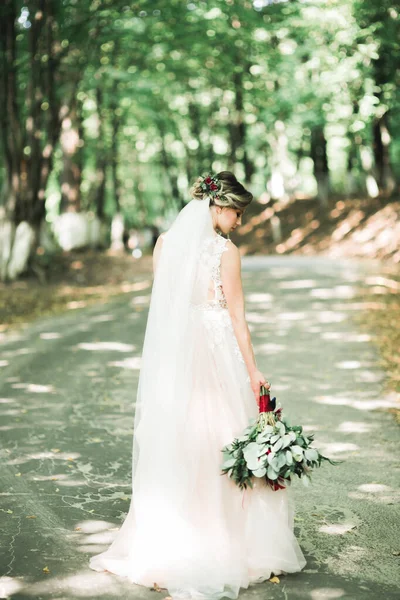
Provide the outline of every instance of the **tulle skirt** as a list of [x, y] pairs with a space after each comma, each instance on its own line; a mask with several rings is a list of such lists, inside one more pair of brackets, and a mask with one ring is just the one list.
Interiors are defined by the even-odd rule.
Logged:
[[300, 571], [307, 564], [293, 532], [294, 508], [290, 489], [272, 491], [262, 479], [256, 481], [254, 488], [242, 491], [225, 475], [221, 475], [222, 447], [240, 435], [251, 419], [258, 416], [258, 407], [251, 389], [247, 371], [234, 334], [228, 310], [220, 307], [212, 309], [200, 306], [192, 309], [193, 355], [193, 386], [182, 444], [187, 451], [182, 460], [191, 461], [191, 487], [184, 491], [185, 481], [180, 484], [186, 495], [183, 507], [164, 502], [158, 490], [157, 497], [138, 497], [133, 494], [128, 514], [110, 547], [104, 552], [91, 558], [89, 565], [94, 571], [106, 570], [128, 578], [132, 583], [152, 587], [155, 583], [162, 588], [166, 588], [174, 600], [218, 600], [226, 597], [236, 599], [241, 588], [269, 579], [272, 574], [292, 573]]

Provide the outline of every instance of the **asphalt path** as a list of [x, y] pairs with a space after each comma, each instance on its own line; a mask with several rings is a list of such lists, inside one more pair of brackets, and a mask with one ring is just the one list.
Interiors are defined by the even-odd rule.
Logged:
[[[0, 428], [1, 450], [0, 483], [0, 598], [27, 599], [125, 599], [152, 600], [166, 597], [165, 591], [156, 592], [107, 573], [96, 573], [88, 568], [89, 556], [106, 549], [127, 512], [130, 498], [133, 419], [142, 345], [151, 290], [151, 277], [139, 276], [136, 292], [123, 295], [109, 304], [68, 311], [64, 315], [41, 319], [17, 331], [3, 334], [0, 359]], [[304, 424], [306, 432], [314, 432], [316, 446], [327, 455], [344, 461], [338, 466], [325, 465], [315, 473], [309, 489], [296, 480], [292, 487], [296, 508], [295, 531], [308, 563], [301, 573], [281, 577], [280, 584], [265, 582], [241, 591], [239, 600], [332, 600], [398, 599], [400, 595], [399, 429], [387, 409], [399, 402], [395, 395], [383, 392], [383, 375], [371, 336], [360, 330], [353, 315], [369, 308], [360, 292], [379, 272], [379, 263], [311, 257], [247, 257], [242, 260], [247, 315], [258, 365], [272, 384], [272, 389], [290, 422]]]

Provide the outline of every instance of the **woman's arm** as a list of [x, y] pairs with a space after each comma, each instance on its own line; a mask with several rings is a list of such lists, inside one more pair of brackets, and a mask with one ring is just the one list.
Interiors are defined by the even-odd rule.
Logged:
[[[227, 250], [222, 254], [221, 263], [221, 276], [222, 284], [234, 330], [235, 335], [250, 377], [251, 384], [257, 403], [259, 403], [260, 387], [261, 384], [266, 384], [266, 379], [257, 367], [249, 329], [245, 316], [245, 307], [241, 276], [241, 260], [239, 250], [232, 242], [228, 242]], [[265, 387], [269, 388], [268, 383]]]

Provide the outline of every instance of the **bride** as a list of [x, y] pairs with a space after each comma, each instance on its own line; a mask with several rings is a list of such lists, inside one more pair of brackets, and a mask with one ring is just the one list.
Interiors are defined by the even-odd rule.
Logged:
[[226, 475], [221, 475], [222, 447], [236, 438], [258, 413], [260, 384], [271, 387], [257, 367], [245, 314], [239, 249], [229, 240], [229, 233], [241, 223], [242, 216], [253, 197], [230, 171], [224, 171], [217, 174], [199, 177], [191, 189], [192, 199], [181, 211], [169, 230], [158, 238], [153, 254], [154, 280], [142, 356], [134, 423], [132, 475], [132, 496], [129, 511], [113, 542], [106, 551], [91, 558], [89, 566], [96, 571], [109, 571], [142, 586], [166, 588], [173, 600], [218, 600], [226, 597], [236, 599], [241, 588], [267, 580], [273, 575], [300, 571], [307, 564], [293, 532], [294, 507], [288, 489], [273, 491], [262, 478], [243, 493]]

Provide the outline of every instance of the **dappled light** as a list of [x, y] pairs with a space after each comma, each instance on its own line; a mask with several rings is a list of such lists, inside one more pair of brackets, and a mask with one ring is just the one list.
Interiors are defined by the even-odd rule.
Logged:
[[133, 358], [128, 358], [121, 361], [111, 361], [106, 364], [109, 366], [116, 367], [124, 369], [139, 370], [141, 366], [141, 358], [139, 357], [131, 357]]
[[28, 393], [39, 393], [37, 394], [46, 393], [55, 393], [55, 389], [53, 385], [43, 385], [31, 383], [26, 383], [20, 382], [18, 383], [12, 383], [11, 386], [14, 389], [22, 389]]
[[356, 433], [356, 434], [361, 433], [368, 433], [374, 430], [378, 426], [371, 423], [366, 423], [361, 421], [357, 422], [353, 421], [345, 421], [338, 426], [336, 430], [338, 432], [351, 434]]
[[[132, 430], [148, 296], [137, 288], [132, 295], [104, 306], [87, 307], [72, 319], [68, 314], [56, 322], [37, 324], [17, 340], [12, 334], [4, 347], [4, 376], [0, 402], [2, 412], [0, 430], [7, 446], [3, 461], [9, 492], [0, 498], [5, 527], [3, 534], [6, 549], [12, 542], [17, 551], [13, 564], [26, 564], [23, 555], [29, 552], [29, 571], [17, 592], [27, 598], [98, 598], [135, 593], [136, 587], [109, 573], [93, 573], [87, 567], [88, 557], [104, 551], [113, 539], [130, 507]], [[370, 346], [372, 334], [358, 330], [351, 319], [352, 307], [360, 298], [348, 293], [347, 278], [351, 277], [351, 288], [358, 289], [366, 276], [349, 271], [347, 264], [336, 263], [331, 271], [323, 262], [287, 263], [287, 257], [262, 259], [256, 257], [243, 268], [248, 319], [259, 364], [269, 378], [275, 395], [285, 410], [290, 423], [302, 422], [306, 434], [315, 434], [316, 446], [328, 457], [343, 461], [339, 467], [327, 467], [314, 474], [311, 495], [296, 481], [292, 487], [297, 500], [296, 526], [312, 567], [298, 576], [307, 582], [310, 598], [338, 597], [349, 583], [341, 578], [347, 569], [334, 558], [338, 554], [353, 557], [355, 572], [368, 576], [359, 561], [378, 561], [383, 541], [368, 549], [361, 507], [391, 508], [398, 495], [392, 471], [393, 455], [377, 438], [382, 426], [375, 411], [385, 411], [399, 405], [397, 397], [382, 391], [377, 359]], [[38, 550], [46, 543], [54, 547], [53, 558], [44, 559]], [[286, 577], [284, 582], [290, 598], [297, 583]], [[41, 352], [17, 352], [21, 348], [36, 348], [39, 339]], [[312, 289], [327, 291], [310, 302]], [[334, 497], [334, 507], [327, 506], [328, 497]], [[354, 535], [361, 550], [354, 550]], [[371, 467], [358, 468], [372, 460]], [[385, 472], [385, 481], [379, 478], [379, 472]], [[317, 572], [323, 579], [315, 580]]]
[[60, 333], [56, 332], [44, 332], [40, 334], [40, 338], [46, 340], [60, 339], [62, 336]]
[[109, 341], [107, 342], [91, 342], [93, 343], [85, 342], [80, 343], [75, 347], [83, 350], [96, 351], [106, 351], [127, 352], [131, 352], [135, 350], [135, 346], [130, 344], [125, 344], [118, 342], [113, 342]]
[[339, 396], [322, 396], [316, 397], [313, 401], [319, 404], [338, 406], [348, 406], [361, 411], [367, 411], [394, 407], [398, 407], [398, 400], [396, 395], [387, 394], [381, 396], [383, 397], [368, 399], [370, 398], [357, 399], [357, 395], [355, 393], [353, 398], [337, 395]]
[[315, 589], [310, 591], [310, 596], [311, 600], [334, 600], [339, 599], [347, 595], [346, 591], [341, 588], [332, 588], [320, 587], [322, 588]]

